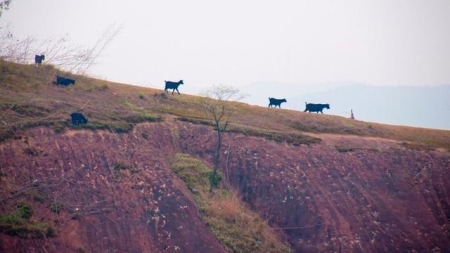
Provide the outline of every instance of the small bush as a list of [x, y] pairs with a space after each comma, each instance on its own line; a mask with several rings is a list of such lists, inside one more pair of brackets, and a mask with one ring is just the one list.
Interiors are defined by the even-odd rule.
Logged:
[[33, 212], [32, 208], [28, 205], [24, 203], [20, 203], [17, 205], [17, 209], [16, 212], [17, 216], [23, 219], [28, 220], [30, 219], [33, 214]]
[[55, 203], [57, 202], [53, 203], [49, 206], [49, 207], [51, 211], [58, 214], [62, 211], [64, 210], [64, 205], [60, 203]]
[[115, 171], [127, 170], [131, 172], [132, 174], [140, 172], [141, 170], [130, 165], [126, 163], [122, 162], [116, 162], [112, 165], [115, 167], [113, 167]]
[[158, 94], [153, 95], [156, 97], [158, 97], [159, 95], [159, 97], [164, 99], [168, 99], [168, 96], [166, 92], [162, 92]]
[[178, 117], [177, 120], [184, 122], [186, 122], [196, 124], [202, 125], [213, 126], [213, 125], [212, 121], [209, 120], [197, 119], [182, 117]]
[[143, 113], [139, 116], [140, 122], [160, 122], [162, 121], [162, 117], [158, 116], [154, 116], [149, 114], [150, 113], [145, 112]]
[[219, 185], [222, 179], [221, 175], [218, 173], [211, 172], [208, 178], [209, 178], [210, 184], [213, 186], [211, 187], [217, 188]]
[[115, 171], [125, 170], [130, 166], [128, 165], [127, 165], [121, 162], [115, 162], [113, 166]]
[[134, 125], [124, 122], [118, 122], [110, 126], [111, 128], [114, 132], [119, 133], [128, 133], [132, 130], [133, 126]]
[[79, 247], [76, 251], [78, 253], [83, 253], [87, 252], [83, 247]]
[[341, 153], [351, 152], [355, 151], [355, 148], [347, 147], [340, 147], [336, 146], [337, 151]]
[[0, 215], [0, 232], [7, 234], [11, 236], [17, 236], [23, 238], [37, 238], [52, 237], [56, 236], [56, 232], [54, 228], [49, 224], [44, 222], [30, 222], [30, 218], [31, 218], [33, 214], [33, 210], [30, 205], [21, 202], [17, 204], [16, 210], [8, 214]]
[[38, 202], [43, 203], [45, 202], [45, 197], [38, 192], [37, 190], [33, 189], [29, 191], [28, 194], [33, 200]]

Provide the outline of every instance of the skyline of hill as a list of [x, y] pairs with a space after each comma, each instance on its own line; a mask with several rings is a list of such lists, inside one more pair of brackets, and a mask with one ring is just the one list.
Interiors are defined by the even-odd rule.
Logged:
[[[319, 85], [315, 86], [299, 85], [297, 89], [287, 91], [279, 88], [283, 86], [280, 84], [266, 83], [262, 82], [244, 87], [243, 91], [250, 95], [243, 102], [263, 106], [268, 106], [268, 97], [282, 98], [286, 98], [288, 102], [281, 105], [282, 109], [289, 109], [301, 111], [305, 110], [305, 102], [312, 103], [326, 103], [330, 104], [330, 110], [324, 110], [325, 114], [341, 116], [349, 119], [352, 108], [357, 120], [394, 125], [401, 125], [426, 128], [441, 129], [447, 130], [450, 129], [450, 118], [445, 116], [450, 113], [450, 85], [433, 86], [429, 87], [415, 86], [381, 86], [356, 83], [345, 85]], [[257, 93], [252, 87], [258, 86]]]

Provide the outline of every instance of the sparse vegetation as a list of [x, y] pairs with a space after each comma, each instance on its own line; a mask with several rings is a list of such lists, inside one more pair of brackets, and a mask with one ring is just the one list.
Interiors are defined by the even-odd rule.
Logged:
[[238, 133], [250, 136], [260, 137], [278, 142], [286, 142], [295, 146], [298, 146], [302, 144], [310, 145], [311, 144], [319, 143], [322, 140], [319, 138], [313, 137], [300, 133], [285, 133], [273, 131], [266, 130], [262, 130], [255, 128], [252, 129], [248, 128], [244, 128], [234, 127], [229, 130], [231, 132]]
[[82, 247], [78, 247], [80, 248], [77, 248], [76, 252], [79, 253], [83, 253], [88, 252]]
[[209, 185], [212, 169], [207, 166], [200, 161], [186, 154], [176, 154], [171, 165], [172, 170], [182, 179], [193, 194], [201, 212], [203, 219], [206, 224], [219, 240], [232, 252], [291, 252], [290, 248], [281, 239], [259, 215], [248, 209], [245, 205], [239, 198], [237, 193], [224, 188], [218, 188], [213, 194], [209, 190]]
[[344, 153], [351, 152], [355, 151], [355, 148], [349, 147], [336, 146], [337, 151], [341, 153]]
[[45, 196], [36, 189], [30, 189], [32, 190], [28, 191], [27, 195], [31, 197], [33, 200], [38, 202], [43, 203], [45, 202]]
[[115, 162], [113, 165], [114, 171], [118, 172], [122, 170], [127, 170], [132, 174], [140, 172], [141, 170], [131, 165], [124, 162]]
[[436, 149], [434, 148], [430, 145], [425, 144], [421, 143], [411, 142], [402, 142], [400, 145], [408, 149], [416, 150], [421, 151], [431, 151]]
[[63, 204], [58, 202], [55, 202], [50, 204], [49, 209], [53, 212], [58, 214], [62, 211], [64, 210], [64, 206]]
[[54, 237], [56, 234], [55, 229], [49, 223], [41, 222], [35, 222], [29, 221], [33, 214], [33, 210], [30, 205], [22, 202], [17, 204], [16, 209], [12, 212], [8, 214], [0, 215], [0, 232], [13, 236], [16, 236], [24, 238], [37, 238]]
[[213, 172], [210, 178], [210, 192], [217, 186], [221, 179], [219, 175], [217, 175], [221, 157], [220, 152], [223, 141], [223, 135], [227, 132], [231, 117], [235, 113], [236, 109], [232, 105], [231, 101], [239, 101], [242, 97], [239, 90], [230, 86], [222, 85], [213, 85], [204, 92], [204, 97], [201, 98], [198, 105], [203, 109], [207, 116], [211, 118], [217, 138], [214, 160]]
[[[196, 96], [170, 96], [163, 92], [142, 87], [125, 85], [82, 77], [63, 72], [63, 74], [79, 80], [75, 86], [68, 88], [56, 87], [51, 82], [55, 72], [61, 72], [48, 64], [38, 69], [31, 65], [22, 65], [0, 60], [0, 78], [2, 83], [0, 95], [0, 110], [1, 114], [0, 135], [0, 141], [12, 138], [19, 131], [41, 126], [53, 127], [56, 132], [61, 133], [68, 127], [75, 129], [105, 130], [120, 133], [129, 133], [137, 123], [148, 122], [162, 122], [166, 116], [174, 115], [181, 121], [199, 124], [212, 125], [211, 120], [206, 118], [201, 105], [202, 100]], [[439, 147], [450, 150], [450, 135], [449, 131], [392, 126], [365, 122], [327, 115], [314, 115], [288, 110], [268, 111], [267, 108], [253, 107], [242, 103], [227, 101], [235, 111], [230, 121], [229, 131], [270, 139], [279, 142], [285, 141], [293, 145], [312, 144], [321, 141], [302, 133], [326, 133], [377, 137], [417, 143], [434, 148]], [[89, 124], [76, 127], [69, 124], [70, 113], [83, 107], [83, 113], [88, 115]], [[142, 100], [143, 93], [151, 95]], [[91, 88], [100, 92], [87, 92]]]

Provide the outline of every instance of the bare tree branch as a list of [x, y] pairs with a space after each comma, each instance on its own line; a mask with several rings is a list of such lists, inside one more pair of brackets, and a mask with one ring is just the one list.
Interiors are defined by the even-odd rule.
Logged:
[[1, 17], [3, 10], [9, 10], [9, 5], [11, 4], [12, 0], [0, 0], [0, 17]]
[[227, 85], [213, 85], [201, 94], [203, 97], [200, 101], [200, 105], [208, 115], [212, 117], [215, 130], [217, 134], [217, 143], [214, 158], [214, 167], [213, 172], [210, 178], [210, 191], [217, 186], [219, 179], [217, 172], [220, 165], [220, 150], [222, 145], [223, 135], [226, 132], [230, 119], [234, 113], [235, 109], [232, 105], [231, 101], [237, 101], [243, 98], [244, 96], [239, 90]]
[[36, 53], [41, 54], [45, 54], [45, 64], [51, 64], [61, 69], [82, 75], [85, 75], [90, 67], [95, 64], [101, 54], [111, 41], [117, 36], [121, 29], [121, 26], [117, 26], [113, 24], [108, 27], [102, 35], [96, 42], [94, 46], [89, 48], [74, 45], [70, 44], [70, 39], [67, 34], [57, 38], [47, 38], [39, 43], [35, 38], [31, 37], [21, 40], [14, 37], [9, 26], [4, 28], [0, 28], [0, 57], [5, 60], [23, 64], [34, 63], [34, 57]]

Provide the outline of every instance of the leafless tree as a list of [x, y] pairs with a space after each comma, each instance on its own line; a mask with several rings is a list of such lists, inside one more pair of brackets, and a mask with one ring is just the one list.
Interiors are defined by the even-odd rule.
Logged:
[[200, 105], [213, 120], [213, 124], [217, 135], [217, 141], [214, 158], [214, 165], [213, 171], [210, 177], [210, 191], [220, 183], [221, 178], [217, 172], [220, 166], [220, 151], [222, 146], [223, 136], [227, 129], [231, 118], [235, 111], [235, 107], [233, 105], [232, 101], [238, 101], [245, 96], [237, 89], [227, 85], [213, 85], [205, 90], [202, 94], [202, 99], [200, 99]]
[[56, 38], [48, 38], [38, 43], [38, 40], [30, 36], [24, 39], [15, 38], [9, 26], [0, 28], [0, 58], [5, 60], [23, 64], [30, 63], [34, 63], [34, 57], [36, 53], [41, 54], [45, 54], [45, 63], [53, 65], [61, 69], [82, 75], [86, 74], [88, 70], [96, 61], [108, 44], [117, 36], [121, 29], [121, 26], [110, 25], [92, 47], [87, 47], [77, 46], [70, 43], [71, 40], [67, 34]]
[[1, 15], [3, 11], [4, 10], [8, 10], [9, 8], [10, 3], [11, 5], [12, 0], [0, 0], [0, 17]]
[[28, 62], [31, 56], [33, 50], [33, 46], [36, 40], [30, 36], [24, 39], [19, 39], [13, 36], [9, 25], [4, 27], [0, 27], [0, 57], [4, 60], [24, 64]]

